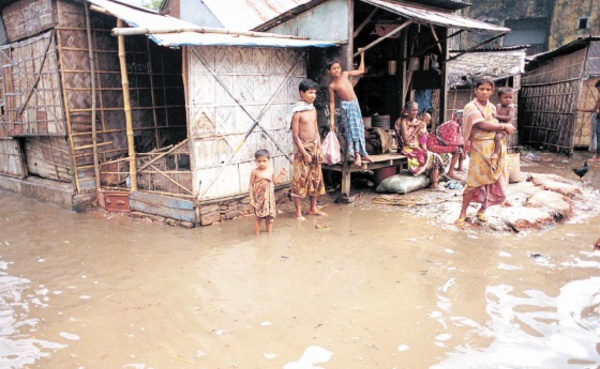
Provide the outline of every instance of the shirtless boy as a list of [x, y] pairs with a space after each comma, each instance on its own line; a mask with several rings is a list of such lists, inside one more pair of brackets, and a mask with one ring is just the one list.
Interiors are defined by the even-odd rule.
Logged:
[[364, 135], [364, 125], [357, 97], [355, 93], [353, 85], [348, 77], [358, 77], [365, 73], [364, 62], [364, 53], [361, 53], [361, 61], [358, 69], [350, 71], [343, 71], [339, 61], [334, 61], [328, 62], [327, 67], [329, 74], [333, 77], [333, 81], [329, 85], [330, 107], [330, 130], [333, 131], [335, 123], [335, 96], [339, 97], [342, 114], [342, 120], [345, 127], [348, 144], [348, 154], [355, 157], [354, 164], [361, 167], [363, 161], [371, 162], [366, 149]]
[[309, 195], [310, 198], [310, 207], [308, 215], [327, 216], [317, 208], [317, 197], [325, 193], [321, 164], [324, 160], [321, 148], [321, 143], [318, 131], [317, 116], [313, 103], [316, 97], [318, 84], [309, 79], [304, 79], [299, 86], [301, 101], [292, 108], [293, 115], [292, 120], [292, 136], [297, 150], [294, 156], [293, 171], [293, 177], [291, 189], [291, 194], [296, 209], [295, 216], [297, 220], [306, 220], [302, 215], [302, 199]]
[[[515, 113], [516, 109], [512, 103], [514, 96], [514, 90], [509, 87], [503, 87], [498, 90], [498, 95], [500, 103], [496, 105], [496, 119], [501, 123], [512, 124], [515, 117]], [[495, 146], [494, 152], [490, 158], [492, 169], [495, 171], [498, 166], [498, 160], [500, 153], [501, 145], [501, 141], [506, 134], [504, 130], [496, 132], [494, 140]]]

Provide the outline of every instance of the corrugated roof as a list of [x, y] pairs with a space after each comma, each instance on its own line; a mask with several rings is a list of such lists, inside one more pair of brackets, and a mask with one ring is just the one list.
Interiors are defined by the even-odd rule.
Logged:
[[427, 24], [432, 24], [444, 27], [452, 27], [460, 29], [474, 30], [482, 32], [510, 32], [509, 28], [498, 26], [458, 15], [448, 12], [442, 10], [422, 7], [412, 4], [388, 0], [360, 0], [366, 3], [399, 15], [403, 17]]
[[272, 37], [262, 37], [244, 36], [232, 34], [226, 34], [191, 32], [178, 32], [177, 30], [188, 30], [193, 29], [202, 30], [202, 28], [188, 22], [179, 19], [140, 10], [109, 0], [86, 0], [91, 4], [101, 8], [111, 15], [121, 19], [131, 27], [153, 29], [160, 28], [162, 32], [168, 31], [173, 33], [157, 33], [149, 34], [148, 37], [158, 45], [168, 47], [191, 46], [241, 46], [248, 47], [252, 46], [259, 47], [326, 47], [335, 46], [335, 42], [331, 41], [304, 40]]
[[[468, 52], [453, 60], [447, 63], [447, 67], [448, 83], [451, 88], [461, 86], [470, 86], [476, 79], [484, 77], [490, 78], [494, 80], [498, 80], [521, 74], [524, 70], [525, 58], [525, 49], [522, 48], [513, 50]], [[455, 52], [450, 54], [451, 56], [459, 54]]]
[[222, 24], [225, 28], [243, 30], [249, 30], [296, 7], [310, 2], [312, 0], [202, 0], [209, 9]]
[[588, 46], [589, 43], [593, 41], [600, 41], [600, 35], [598, 36], [590, 36], [578, 39], [569, 43], [549, 51], [530, 56], [530, 62], [528, 66], [545, 61], [554, 57], [572, 52]]

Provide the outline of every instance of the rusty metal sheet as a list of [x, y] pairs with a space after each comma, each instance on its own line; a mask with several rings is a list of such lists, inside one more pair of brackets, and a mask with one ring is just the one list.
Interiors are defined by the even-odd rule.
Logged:
[[55, 24], [54, 9], [52, 0], [21, 0], [10, 5], [3, 9], [2, 14], [5, 26], [7, 37], [10, 43], [39, 33], [43, 31], [54, 27]]
[[426, 24], [432, 24], [448, 28], [451, 27], [462, 29], [473, 30], [483, 32], [510, 32], [509, 28], [498, 26], [473, 19], [458, 15], [453, 14], [452, 12], [441, 9], [435, 10], [405, 3], [400, 3], [389, 0], [360, 0], [366, 3], [415, 21]]

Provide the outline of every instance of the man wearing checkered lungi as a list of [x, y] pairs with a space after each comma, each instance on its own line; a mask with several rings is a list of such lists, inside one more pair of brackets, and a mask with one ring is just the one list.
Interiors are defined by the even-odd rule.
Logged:
[[337, 61], [328, 62], [327, 67], [328, 71], [334, 79], [329, 85], [330, 105], [330, 128], [333, 132], [335, 123], [335, 95], [341, 100], [340, 106], [342, 113], [342, 120], [345, 127], [348, 143], [348, 152], [350, 156], [354, 156], [354, 165], [361, 166], [363, 162], [372, 162], [371, 158], [367, 155], [364, 134], [364, 125], [357, 97], [349, 77], [356, 77], [364, 74], [364, 51], [361, 55], [361, 61], [358, 69], [350, 71], [342, 71], [341, 64]]

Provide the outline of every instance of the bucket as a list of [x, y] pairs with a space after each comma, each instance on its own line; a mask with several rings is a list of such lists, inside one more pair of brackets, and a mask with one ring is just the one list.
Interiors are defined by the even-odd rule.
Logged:
[[389, 131], [390, 127], [390, 116], [388, 115], [377, 115], [372, 117], [372, 126], [374, 127], [381, 128], [387, 131]]
[[385, 179], [398, 173], [398, 166], [393, 166], [389, 167], [386, 167], [375, 170], [375, 184], [378, 185]]
[[509, 181], [509, 183], [516, 183], [521, 181], [520, 160], [520, 153], [509, 153], [508, 156]]

